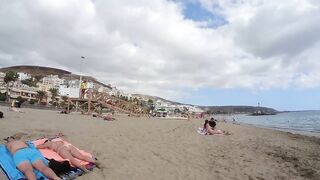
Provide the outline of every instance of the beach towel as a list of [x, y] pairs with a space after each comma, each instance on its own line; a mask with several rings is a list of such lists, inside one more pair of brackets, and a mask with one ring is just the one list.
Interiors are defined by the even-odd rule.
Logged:
[[198, 127], [200, 128], [197, 129], [197, 133], [201, 135], [206, 135], [207, 132], [206, 129]]
[[[199, 127], [197, 130], [197, 133], [201, 135], [210, 135], [221, 136], [225, 136], [222, 134], [207, 134], [207, 130], [203, 128]], [[220, 131], [222, 130], [218, 130], [216, 131]]]
[[[59, 154], [55, 152], [50, 149], [46, 148], [47, 149], [39, 149], [39, 150], [43, 156], [47, 159], [53, 159], [61, 162], [66, 160], [70, 161], [67, 159], [62, 158]], [[81, 169], [73, 167], [69, 172], [62, 174], [57, 174], [60, 178], [65, 179], [73, 179], [77, 177], [77, 176], [81, 176], [84, 172]], [[95, 166], [94, 164], [84, 161], [79, 160], [81, 164], [86, 166], [87, 168], [87, 169], [91, 170], [96, 167]], [[44, 139], [40, 139], [33, 141], [34, 145], [36, 146], [44, 143], [45, 140], [47, 140], [47, 138], [42, 138]], [[93, 156], [89, 153], [84, 151], [77, 148], [82, 154], [87, 156], [91, 157]], [[55, 140], [60, 140], [64, 142], [66, 144], [72, 145], [72, 144], [64, 140], [59, 138], [55, 138]], [[76, 148], [75, 145], [74, 147]]]
[[[0, 145], [0, 164], [1, 168], [6, 175], [9, 180], [21, 180], [25, 179], [25, 177], [16, 167], [10, 153], [5, 146], [4, 144]], [[34, 169], [37, 179], [40, 179], [47, 180], [47, 179], [43, 174], [38, 171]], [[31, 148], [32, 148], [36, 149], [33, 143], [31, 142], [27, 142], [28, 146]], [[42, 156], [40, 152], [38, 151], [39, 152], [39, 156]]]

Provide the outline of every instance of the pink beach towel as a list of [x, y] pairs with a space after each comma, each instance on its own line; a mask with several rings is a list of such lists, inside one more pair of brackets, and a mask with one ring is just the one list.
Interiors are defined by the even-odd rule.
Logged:
[[[62, 158], [59, 154], [55, 152], [50, 149], [46, 148], [47, 149], [39, 149], [39, 150], [44, 157], [48, 159], [55, 159], [56, 161], [60, 161], [69, 160], [67, 159]], [[34, 145], [36, 146], [44, 143], [44, 141], [48, 139], [45, 138], [44, 139], [40, 139], [33, 141]], [[93, 156], [89, 153], [79, 149], [78, 148], [74, 146], [76, 148], [84, 155], [91, 157]], [[82, 165], [86, 165], [91, 164], [85, 161], [79, 160]], [[69, 144], [72, 145], [72, 144], [66, 141], [59, 138], [56, 138], [56, 140], [60, 140], [64, 142], [65, 144]]]

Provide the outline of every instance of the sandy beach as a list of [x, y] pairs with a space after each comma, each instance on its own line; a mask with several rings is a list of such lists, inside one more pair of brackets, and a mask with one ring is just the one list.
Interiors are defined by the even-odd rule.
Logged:
[[66, 139], [78, 147], [94, 154], [102, 164], [102, 169], [95, 169], [90, 173], [80, 177], [78, 179], [140, 180], [209, 180], [214, 179], [225, 180], [254, 180], [267, 180], [278, 179], [285, 180], [320, 179], [320, 139], [318, 138], [253, 127], [248, 125], [237, 125], [229, 123], [218, 123], [218, 128], [230, 131], [233, 135], [225, 136], [206, 136], [197, 134], [196, 129], [202, 126], [204, 120], [174, 120], [154, 118], [136, 118], [123, 115], [116, 115], [116, 121], [111, 122], [88, 116], [77, 114], [59, 114], [54, 111], [44, 110], [22, 109], [26, 113], [8, 112], [6, 107], [0, 106], [0, 111], [4, 112], [5, 118], [0, 120], [0, 137], [6, 137], [14, 134], [24, 140], [31, 140], [46, 136], [51, 136], [61, 132], [66, 135]]

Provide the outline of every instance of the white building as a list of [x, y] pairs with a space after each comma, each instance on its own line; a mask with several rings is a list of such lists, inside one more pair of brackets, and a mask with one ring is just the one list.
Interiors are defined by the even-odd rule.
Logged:
[[116, 87], [112, 87], [111, 91], [108, 93], [111, 95], [118, 97], [122, 94], [120, 90], [119, 91]]
[[110, 94], [112, 89], [111, 89], [107, 87], [100, 86], [98, 89], [98, 92], [102, 93], [106, 93]]
[[20, 81], [24, 80], [32, 78], [31, 77], [31, 75], [26, 73], [20, 72], [16, 73], [19, 75], [19, 79]]
[[58, 89], [60, 85], [64, 84], [64, 79], [61, 79], [57, 76], [59, 75], [51, 75], [44, 77], [42, 80], [42, 85], [48, 85]]
[[59, 88], [59, 95], [62, 96], [67, 96], [71, 98], [79, 98], [79, 87], [68, 87], [64, 85], [61, 85]]
[[80, 82], [77, 78], [76, 80], [72, 80], [68, 81], [68, 86], [72, 88], [79, 88], [80, 87], [80, 83], [78, 82]]
[[5, 73], [0, 72], [0, 86], [4, 84], [4, 81]]

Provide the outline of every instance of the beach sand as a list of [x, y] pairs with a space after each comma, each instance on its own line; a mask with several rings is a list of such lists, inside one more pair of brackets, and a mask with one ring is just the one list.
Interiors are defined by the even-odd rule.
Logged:
[[154, 118], [136, 118], [123, 115], [116, 115], [117, 120], [112, 122], [104, 121], [100, 119], [78, 114], [59, 114], [55, 111], [23, 109], [26, 113], [8, 112], [6, 107], [0, 107], [0, 111], [4, 112], [5, 118], [0, 120], [0, 139], [14, 134], [24, 140], [30, 140], [47, 136], [51, 136], [61, 132], [66, 135], [66, 139], [78, 147], [94, 154], [104, 166], [100, 169], [95, 169], [90, 173], [80, 177], [78, 179], [140, 180], [210, 180], [214, 179], [223, 180], [244, 180], [249, 179], [266, 180], [279, 179], [283, 180], [320, 179], [320, 139], [318, 138], [253, 127], [248, 125], [237, 125], [229, 123], [218, 123], [218, 128], [230, 131], [233, 135], [225, 136], [206, 136], [197, 134], [196, 129], [202, 126], [204, 120], [173, 120]]

